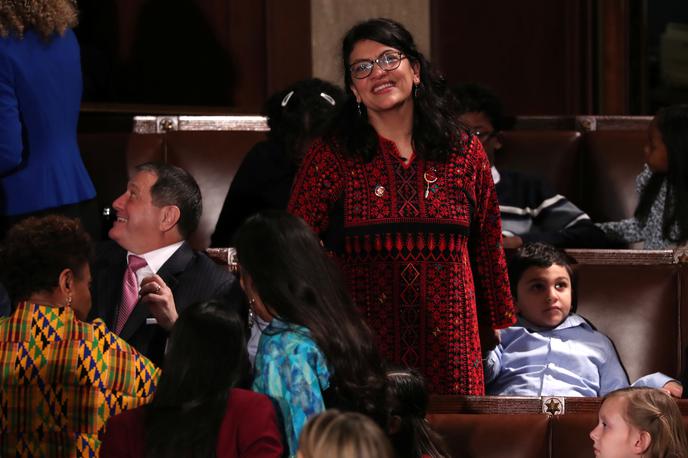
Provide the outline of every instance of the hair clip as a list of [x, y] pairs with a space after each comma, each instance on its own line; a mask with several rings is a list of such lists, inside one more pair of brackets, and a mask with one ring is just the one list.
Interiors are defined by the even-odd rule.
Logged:
[[335, 100], [329, 95], [326, 93], [322, 92], [321, 91], [320, 96], [333, 106], [337, 105], [336, 104]]
[[286, 107], [291, 97], [293, 96], [294, 92], [293, 90], [286, 94], [281, 103], [282, 108], [283, 107]]

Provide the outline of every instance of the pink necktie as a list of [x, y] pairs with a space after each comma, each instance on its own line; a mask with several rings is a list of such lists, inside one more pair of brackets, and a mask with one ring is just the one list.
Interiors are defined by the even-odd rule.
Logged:
[[135, 272], [148, 265], [145, 259], [135, 255], [129, 255], [128, 266], [124, 273], [122, 292], [122, 301], [117, 318], [115, 333], [120, 334], [127, 320], [131, 314], [138, 301], [138, 284]]

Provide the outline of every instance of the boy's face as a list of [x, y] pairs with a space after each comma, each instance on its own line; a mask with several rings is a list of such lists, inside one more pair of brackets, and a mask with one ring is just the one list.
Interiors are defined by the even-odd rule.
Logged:
[[565, 267], [554, 264], [547, 268], [533, 267], [528, 268], [522, 275], [517, 286], [517, 307], [521, 315], [530, 322], [541, 327], [553, 328], [559, 325], [570, 314], [572, 301], [571, 280]]

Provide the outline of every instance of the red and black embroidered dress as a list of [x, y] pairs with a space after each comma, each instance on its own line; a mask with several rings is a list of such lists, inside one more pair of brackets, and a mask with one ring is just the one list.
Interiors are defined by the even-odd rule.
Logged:
[[460, 144], [444, 161], [426, 161], [414, 156], [406, 165], [393, 142], [380, 137], [378, 152], [370, 162], [343, 155], [330, 145], [317, 141], [304, 159], [295, 181], [289, 206], [291, 212], [305, 219], [341, 259], [351, 294], [376, 336], [381, 354], [386, 360], [420, 369], [426, 378], [431, 393], [476, 395], [485, 394], [477, 318], [496, 329], [511, 325], [515, 319], [502, 246], [500, 215], [489, 164], [480, 142], [465, 134]]

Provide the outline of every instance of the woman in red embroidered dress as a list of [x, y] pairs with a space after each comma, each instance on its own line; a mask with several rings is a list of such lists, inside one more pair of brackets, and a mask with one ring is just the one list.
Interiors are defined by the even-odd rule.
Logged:
[[297, 175], [289, 205], [291, 211], [306, 220], [341, 259], [351, 293], [377, 337], [381, 353], [388, 361], [421, 369], [431, 393], [483, 395], [484, 387], [478, 324], [496, 329], [512, 325], [514, 317], [502, 246], [499, 209], [487, 159], [478, 139], [457, 127], [444, 85], [415, 45], [412, 36], [402, 25], [387, 19], [375, 19], [355, 25], [344, 38], [342, 51], [346, 86], [350, 98], [333, 133], [312, 146]]

